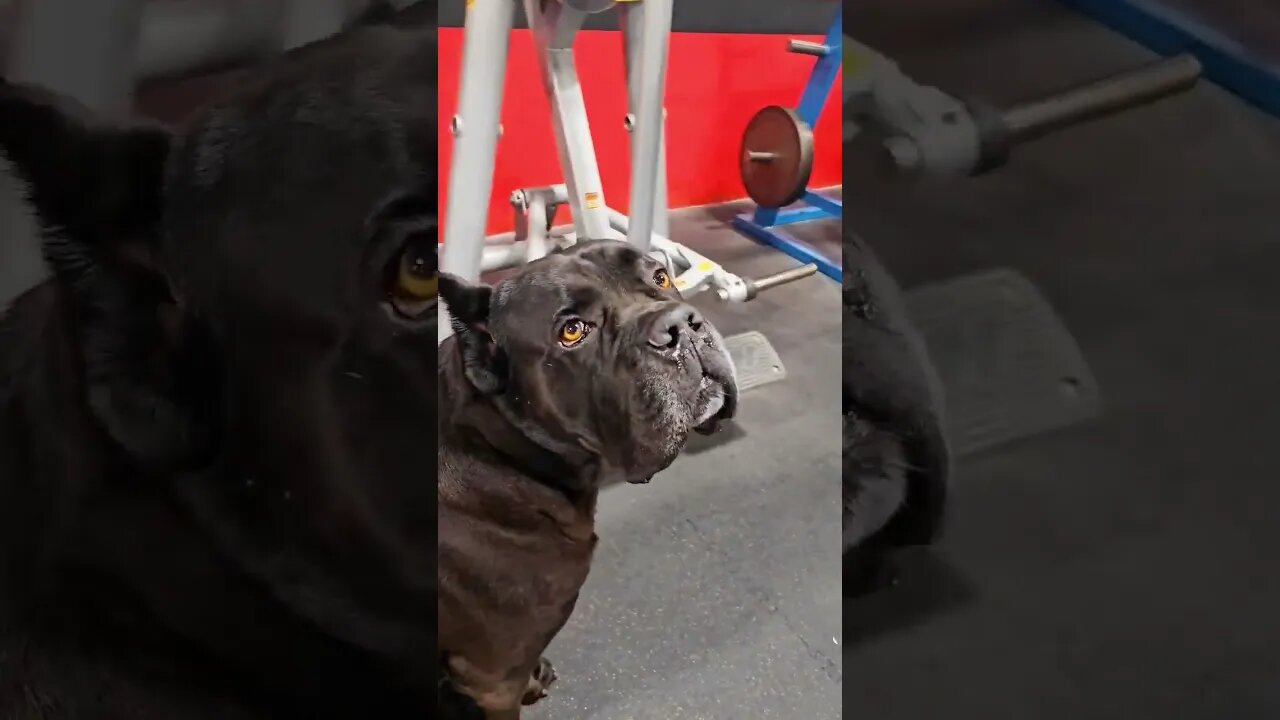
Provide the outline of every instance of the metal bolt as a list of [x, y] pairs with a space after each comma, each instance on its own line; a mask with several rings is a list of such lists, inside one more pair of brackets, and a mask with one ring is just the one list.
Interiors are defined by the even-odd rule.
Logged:
[[825, 44], [801, 40], [791, 39], [788, 43], [788, 51], [793, 53], [810, 55], [820, 57], [824, 57], [830, 53], [831, 48]]
[[[629, 113], [624, 116], [624, 129], [628, 132], [632, 132], [637, 124], [637, 118], [633, 113]], [[665, 122], [668, 117], [668, 112], [665, 106], [662, 110], [662, 120]]]

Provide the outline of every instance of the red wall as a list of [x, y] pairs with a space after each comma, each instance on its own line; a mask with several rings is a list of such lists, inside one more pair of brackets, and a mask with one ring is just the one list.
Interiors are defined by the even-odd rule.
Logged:
[[[669, 204], [674, 208], [728, 201], [746, 196], [738, 175], [738, 152], [742, 130], [757, 109], [769, 104], [796, 105], [814, 60], [785, 51], [786, 35], [675, 33], [671, 37], [667, 86], [667, 131]], [[528, 31], [513, 32], [502, 115], [503, 133], [499, 145], [488, 215], [488, 234], [512, 230], [513, 222], [508, 196], [515, 189], [561, 182], [561, 177], [549, 117]], [[626, 212], [629, 178], [628, 136], [621, 124], [627, 108], [620, 32], [581, 32], [576, 45], [578, 65], [608, 205]], [[463, 33], [461, 28], [439, 29], [439, 153], [440, 210], [443, 215], [453, 143], [447, 126], [456, 109]], [[815, 129], [816, 152], [811, 187], [840, 184], [841, 150], [840, 90], [838, 82]], [[566, 210], [556, 220], [568, 221]]]

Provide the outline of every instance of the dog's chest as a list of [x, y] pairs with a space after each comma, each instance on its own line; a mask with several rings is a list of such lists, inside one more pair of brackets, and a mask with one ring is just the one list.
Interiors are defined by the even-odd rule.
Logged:
[[439, 539], [439, 577], [438, 626], [441, 651], [463, 657], [478, 667], [501, 674], [534, 662], [568, 618], [588, 573], [595, 535], [586, 543], [541, 533], [519, 532], [497, 524], [469, 522], [464, 518], [442, 518]]
[[518, 528], [498, 522], [480, 521], [473, 517], [441, 512], [438, 539], [439, 570], [442, 592], [455, 593], [509, 611], [524, 605], [537, 605], [576, 593], [586, 579], [595, 543], [595, 534], [590, 534], [584, 541], [567, 537], [552, 527], [534, 528]]

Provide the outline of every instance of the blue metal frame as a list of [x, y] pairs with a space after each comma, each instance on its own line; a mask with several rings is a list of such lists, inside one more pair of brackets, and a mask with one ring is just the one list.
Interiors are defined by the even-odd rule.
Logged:
[[[842, 219], [842, 202], [807, 190], [798, 204], [787, 208], [757, 207], [754, 212], [738, 215], [732, 220], [735, 229], [804, 263], [815, 263], [822, 274], [838, 282], [842, 279], [841, 261], [829, 258], [811, 246], [778, 229], [789, 224], [829, 218]], [[828, 51], [818, 58], [803, 91], [796, 110], [801, 120], [811, 127], [815, 126], [843, 64], [842, 38], [842, 4], [837, 6], [835, 17], [823, 41]]]
[[1238, 43], [1218, 31], [1169, 8], [1156, 0], [1065, 0], [1066, 3], [1162, 55], [1172, 55], [1184, 52], [1193, 53], [1202, 63], [1205, 77], [1270, 113], [1280, 117], [1280, 66], [1254, 56]]

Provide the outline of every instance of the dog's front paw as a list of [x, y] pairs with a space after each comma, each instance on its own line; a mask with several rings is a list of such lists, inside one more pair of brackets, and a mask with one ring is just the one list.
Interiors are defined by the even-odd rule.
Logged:
[[528, 706], [547, 696], [547, 690], [558, 677], [551, 662], [545, 658], [540, 658], [536, 669], [531, 673], [526, 691], [522, 699], [522, 704]]

